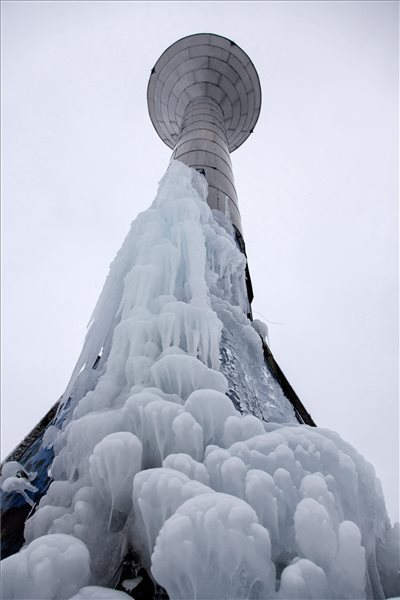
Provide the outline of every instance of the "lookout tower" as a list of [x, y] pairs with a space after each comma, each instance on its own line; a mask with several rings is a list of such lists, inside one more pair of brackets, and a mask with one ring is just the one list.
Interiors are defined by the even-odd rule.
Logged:
[[253, 64], [245, 52], [231, 40], [214, 34], [195, 34], [179, 40], [169, 47], [161, 56], [152, 70], [148, 86], [147, 97], [150, 118], [161, 140], [173, 150], [172, 157], [203, 172], [208, 182], [208, 203], [211, 208], [219, 210], [229, 217], [237, 232], [242, 236], [242, 227], [230, 156], [249, 136], [253, 131], [259, 116], [261, 105], [261, 89], [258, 75]]
[[[152, 69], [147, 90], [147, 99], [150, 118], [160, 138], [172, 151], [172, 157], [201, 172], [208, 182], [207, 202], [210, 208], [222, 212], [232, 224], [235, 238], [240, 249], [246, 255], [238, 198], [235, 188], [230, 153], [237, 149], [253, 132], [261, 110], [261, 87], [257, 72], [250, 58], [235, 42], [219, 35], [202, 33], [185, 37], [177, 41], [164, 51]], [[263, 342], [265, 361], [269, 371], [292, 405], [299, 423], [315, 424], [275, 360], [268, 346]], [[249, 303], [248, 316], [252, 319], [251, 306], [253, 292], [248, 265], [246, 265], [246, 284]]]
[[[227, 38], [212, 34], [195, 34], [181, 39], [170, 46], [160, 57], [151, 71], [147, 94], [150, 118], [159, 136], [172, 150], [172, 157], [201, 172], [209, 184], [207, 201], [211, 209], [223, 213], [231, 224], [235, 240], [241, 251], [246, 254], [237, 195], [235, 188], [230, 153], [237, 149], [252, 133], [259, 116], [261, 104], [261, 91], [259, 79], [254, 66], [244, 51]], [[108, 355], [104, 348], [110, 349], [113, 332], [112, 326], [106, 337], [93, 348], [90, 356], [72, 378], [73, 385], [5, 460], [19, 462], [21, 467], [17, 475], [25, 482], [22, 488], [32, 491], [31, 497], [10, 490], [2, 493], [2, 557], [18, 552], [24, 542], [24, 522], [32, 514], [52, 481], [49, 469], [54, 459], [54, 451], [48, 443], [50, 434], [65, 427], [72, 418], [73, 410], [87, 392], [95, 388]], [[264, 380], [249, 393], [249, 382], [258, 378], [251, 360], [242, 365], [240, 360], [242, 340], [227, 323], [223, 328], [220, 346], [221, 368], [229, 383], [228, 395], [234, 404], [240, 404], [239, 386], [245, 395], [249, 395], [249, 413], [256, 404], [266, 404], [267, 388]], [[264, 339], [260, 363], [261, 377], [268, 381], [286, 405], [292, 404], [291, 420], [310, 425], [314, 423], [277, 364]], [[246, 266], [246, 280], [249, 305], [248, 316], [252, 319], [250, 306], [253, 296], [249, 272]], [[270, 421], [270, 407], [266, 406], [266, 412], [260, 417]], [[27, 479], [29, 473], [35, 473], [34, 486]]]

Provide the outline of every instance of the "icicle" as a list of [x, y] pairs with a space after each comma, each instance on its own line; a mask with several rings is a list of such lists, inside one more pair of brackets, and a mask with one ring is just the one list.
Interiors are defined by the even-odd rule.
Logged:
[[[261, 337], [268, 335], [264, 324], [249, 321], [245, 279], [246, 260], [235, 243], [232, 227], [222, 212], [211, 212], [206, 202], [206, 179], [177, 161], [172, 161], [151, 208], [138, 216], [112, 265], [90, 323], [86, 341], [64, 396], [70, 403], [61, 406], [56, 425], [71, 411], [62, 429], [51, 426], [43, 439], [46, 447], [53, 445], [55, 456], [50, 472], [54, 480], [25, 528], [26, 548], [3, 562], [3, 589], [7, 598], [75, 599], [126, 598], [126, 594], [112, 590], [127, 548], [131, 548], [140, 563], [166, 590], [171, 600], [234, 599], [270, 600], [367, 598], [377, 600], [397, 592], [398, 528], [390, 528], [380, 485], [371, 466], [333, 431], [297, 425], [293, 409], [265, 366]], [[3, 468], [2, 488], [8, 492], [34, 492], [33, 479], [17, 462]], [[134, 572], [123, 580], [126, 589], [140, 590], [143, 572]]]

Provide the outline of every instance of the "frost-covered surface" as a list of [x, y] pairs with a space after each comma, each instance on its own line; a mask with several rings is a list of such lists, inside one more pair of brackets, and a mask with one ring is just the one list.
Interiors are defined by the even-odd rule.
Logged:
[[60, 534], [53, 534], [38, 538], [18, 553], [9, 557], [2, 561], [2, 592], [1, 597], [5, 600], [12, 598], [41, 599], [49, 598], [68, 599], [87, 583], [90, 577], [89, 554], [87, 547], [77, 537]]
[[43, 436], [42, 443], [42, 447], [48, 449], [52, 448], [54, 444], [56, 438], [59, 434], [60, 433], [60, 429], [58, 427], [53, 425], [49, 425], [45, 431]]
[[30, 482], [36, 479], [37, 473], [35, 472], [29, 472], [17, 461], [12, 460], [3, 464], [0, 481], [0, 488], [3, 492], [8, 493], [14, 492], [21, 495], [27, 503], [33, 506], [34, 502], [27, 492], [34, 494], [38, 488]]
[[123, 592], [98, 586], [86, 586], [81, 589], [70, 600], [126, 600], [132, 597]]
[[390, 528], [380, 485], [371, 466], [334, 432], [296, 424], [293, 410], [265, 366], [260, 336], [268, 335], [261, 323], [250, 324], [244, 280], [245, 259], [237, 248], [223, 214], [215, 218], [205, 202], [206, 185], [203, 177], [179, 162], [172, 162], [151, 208], [138, 217], [115, 260], [94, 313], [84, 348], [66, 393], [60, 416], [74, 409], [72, 418], [65, 419], [61, 432], [50, 430], [43, 443], [53, 446], [55, 456], [51, 471], [54, 480], [25, 528], [26, 545], [22, 551], [4, 561], [3, 598], [77, 599], [124, 598], [124, 592], [106, 590], [118, 584], [122, 559], [130, 554], [136, 561], [121, 587], [134, 596], [141, 586], [144, 567], [173, 599], [341, 599], [381, 598], [398, 594], [398, 528]]

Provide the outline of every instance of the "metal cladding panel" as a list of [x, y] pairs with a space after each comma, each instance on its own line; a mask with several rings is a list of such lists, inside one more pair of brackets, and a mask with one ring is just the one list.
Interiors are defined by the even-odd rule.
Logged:
[[196, 139], [201, 147], [200, 143], [205, 143], [208, 147], [212, 148], [213, 145], [218, 145], [218, 146], [226, 157], [226, 158], [230, 160], [230, 156], [229, 152], [227, 148], [226, 140], [217, 132], [213, 129], [206, 125], [199, 128], [196, 123], [185, 128], [185, 132], [179, 136], [179, 140], [175, 146], [175, 150], [182, 145], [188, 141], [193, 139], [191, 132], [196, 129], [201, 137]]
[[240, 146], [252, 132], [259, 116], [261, 104], [261, 90], [258, 76], [253, 64], [245, 52], [229, 39], [213, 34], [196, 34], [181, 39], [170, 46], [160, 57], [152, 70], [148, 86], [147, 95], [150, 118], [161, 139], [174, 151], [172, 157], [204, 172], [209, 185], [208, 204], [225, 212], [229, 204], [233, 207], [229, 212], [232, 221], [241, 233], [241, 227], [239, 211], [230, 158], [230, 153]]
[[242, 230], [241, 219], [239, 210], [237, 206], [233, 200], [223, 191], [210, 185], [209, 185], [207, 202], [211, 209], [215, 209], [230, 217], [232, 224], [240, 231]]
[[[221, 174], [233, 187], [233, 175], [231, 165], [228, 164], [216, 154], [207, 151], [197, 150], [186, 152], [182, 152], [182, 154], [177, 153], [174, 158], [181, 161], [190, 166], [208, 167], [217, 171], [218, 175]], [[221, 185], [225, 187], [222, 178], [221, 179]]]
[[234, 186], [230, 179], [214, 168], [209, 167], [200, 165], [191, 165], [191, 166], [204, 168], [207, 181], [209, 185], [218, 188], [221, 192], [226, 194], [237, 206], [238, 203], [236, 191]]
[[223, 125], [218, 123], [213, 120], [211, 116], [208, 119], [204, 116], [199, 116], [195, 115], [191, 121], [185, 125], [179, 137], [179, 141], [183, 135], [190, 131], [194, 132], [203, 129], [208, 129], [218, 134], [229, 155], [229, 152], [227, 142], [227, 134]]
[[222, 148], [228, 157], [230, 156], [226, 141], [226, 134], [221, 133], [220, 131], [216, 131], [215, 128], [210, 127], [208, 123], [204, 123], [204, 126], [199, 126], [197, 123], [186, 126], [184, 132], [182, 132], [176, 145], [185, 143], [186, 141], [190, 140], [194, 137], [191, 135], [192, 131], [196, 130], [201, 137], [198, 141], [204, 141], [208, 146], [208, 143], [212, 143], [217, 144]]
[[[196, 143], [197, 140], [191, 140], [178, 145], [177, 146], [173, 154], [173, 158], [178, 159], [182, 156], [195, 152], [202, 156], [208, 154], [204, 164], [209, 164], [210, 166], [217, 167], [221, 165], [221, 169], [226, 175], [227, 173], [223, 169], [222, 162], [224, 166], [232, 171], [232, 167], [229, 156], [225, 154], [221, 146], [207, 140], [207, 147], [204, 143], [201, 145]], [[232, 180], [233, 182], [233, 175]]]
[[[228, 147], [223, 112], [215, 100], [208, 97], [202, 97], [191, 101], [186, 108], [181, 127], [181, 132], [174, 149], [173, 158], [181, 161], [190, 166], [201, 170], [204, 174], [209, 185], [208, 202], [211, 207], [220, 209], [232, 219], [237, 228], [241, 231], [241, 226], [237, 202], [237, 196], [235, 188], [231, 162]], [[218, 144], [204, 137], [204, 127], [208, 128], [210, 133], [214, 133], [215, 139], [218, 139]], [[234, 205], [235, 209], [230, 209], [230, 205]]]
[[[150, 116], [154, 126], [162, 139], [172, 149], [180, 128], [183, 114], [190, 101], [202, 96], [207, 96], [217, 101], [223, 110], [225, 125], [228, 131], [228, 147], [231, 152], [239, 147], [251, 133], [258, 119], [261, 103], [261, 90], [258, 75], [249, 57], [234, 42], [223, 37], [212, 34], [196, 34], [177, 41], [164, 52], [153, 68], [148, 87], [148, 103]], [[238, 125], [244, 115], [248, 116], [243, 126]]]

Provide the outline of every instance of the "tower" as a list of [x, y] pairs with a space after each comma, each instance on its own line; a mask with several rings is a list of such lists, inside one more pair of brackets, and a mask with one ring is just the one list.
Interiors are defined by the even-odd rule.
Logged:
[[[150, 118], [161, 140], [172, 150], [172, 158], [198, 170], [206, 178], [208, 186], [207, 202], [211, 209], [223, 213], [231, 223], [235, 240], [242, 253], [246, 253], [238, 200], [234, 182], [230, 153], [240, 147], [254, 131], [261, 109], [261, 87], [257, 72], [250, 58], [235, 42], [218, 35], [201, 33], [185, 37], [172, 44], [160, 57], [151, 71], [147, 93], [147, 99]], [[293, 408], [298, 422], [314, 426], [314, 422], [278, 365], [264, 339], [263, 342], [265, 362], [269, 372]], [[248, 264], [246, 260], [246, 282], [248, 301], [248, 316], [252, 319], [251, 308], [253, 292]]]
[[111, 589], [125, 592], [111, 596], [141, 600], [173, 598], [240, 598], [355, 597], [383, 599], [397, 594], [396, 529], [390, 528], [380, 486], [370, 465], [339, 434], [301, 424], [315, 425], [272, 357], [262, 324], [251, 318], [252, 291], [229, 153], [239, 146], [253, 130], [259, 111], [260, 90], [257, 75], [249, 59], [233, 42], [212, 34], [200, 34], [179, 40], [162, 55], [151, 73], [148, 94], [150, 116], [160, 136], [173, 150], [172, 159], [152, 206], [137, 217], [113, 263], [95, 309], [81, 355], [63, 396], [9, 458], [2, 472], [3, 512], [3, 579], [6, 598], [109, 598]]
[[[245, 246], [230, 156], [253, 132], [261, 107], [261, 90], [258, 75], [249, 57], [233, 42], [223, 37], [212, 34], [195, 34], [177, 41], [162, 54], [151, 72], [147, 93], [150, 118], [159, 136], [173, 150], [172, 158], [198, 170], [207, 179], [208, 189], [207, 202], [217, 218], [221, 215], [229, 223], [231, 233], [240, 251], [245, 255]], [[54, 457], [51, 442], [52, 432], [59, 429], [71, 419], [73, 409], [86, 392], [95, 386], [100, 369], [107, 359], [106, 352], [100, 353], [112, 341], [100, 345], [98, 356], [79, 365], [72, 379], [78, 381], [73, 395], [65, 394], [62, 403], [57, 402], [6, 460], [20, 462], [26, 471], [15, 474], [25, 480], [27, 472], [37, 474], [30, 489], [27, 483], [26, 489], [31, 495], [21, 495], [16, 488], [2, 492], [3, 557], [15, 552], [22, 546], [24, 523], [50, 485], [51, 479], [48, 470]], [[237, 358], [241, 341], [231, 329], [228, 322], [223, 322], [220, 352], [222, 371], [229, 383], [228, 395], [237, 409], [255, 413], [253, 398], [265, 396], [273, 388], [273, 395], [281, 397], [293, 412], [291, 420], [310, 425], [314, 423], [277, 364], [265, 341], [262, 341], [264, 359], [263, 372], [255, 377], [248, 391], [250, 357], [245, 366]], [[258, 410], [257, 417], [285, 420], [272, 405]], [[251, 304], [253, 294], [249, 270], [246, 262], [247, 314], [251, 320]]]
[[210, 34], [196, 34], [184, 38], [176, 42], [163, 53], [152, 70], [148, 86], [147, 98], [150, 117], [155, 128], [162, 141], [173, 150], [172, 157], [201, 171], [206, 177], [208, 184], [208, 205], [228, 215], [238, 234], [242, 237], [242, 227], [230, 156], [252, 133], [259, 116], [261, 105], [261, 89], [259, 79], [253, 64], [243, 50], [233, 42], [221, 36]]

